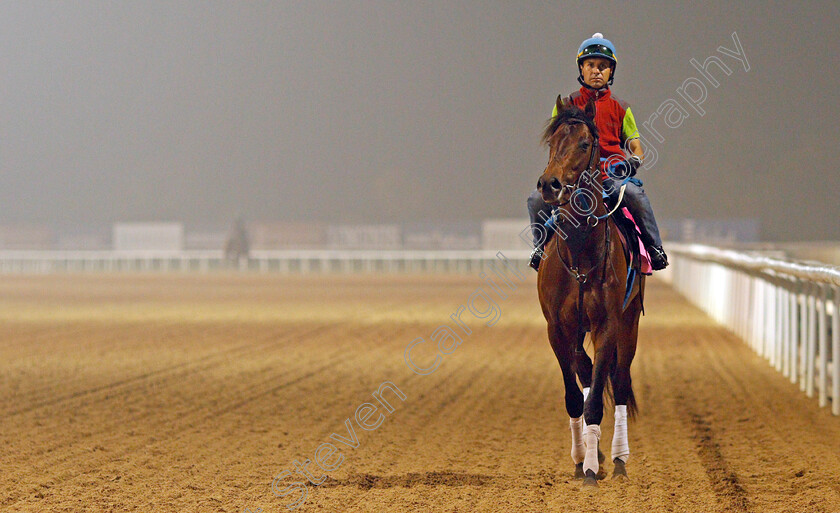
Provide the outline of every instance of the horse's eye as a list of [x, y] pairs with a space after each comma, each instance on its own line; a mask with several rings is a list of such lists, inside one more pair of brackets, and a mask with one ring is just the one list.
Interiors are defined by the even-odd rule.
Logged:
[[586, 150], [589, 149], [590, 145], [590, 144], [586, 142], [583, 142], [579, 145], [582, 150]]

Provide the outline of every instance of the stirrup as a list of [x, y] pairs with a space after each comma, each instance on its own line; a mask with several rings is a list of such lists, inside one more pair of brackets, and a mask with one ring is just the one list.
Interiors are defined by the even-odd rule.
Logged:
[[545, 255], [541, 247], [535, 247], [531, 254], [529, 264], [530, 267], [537, 271], [539, 270], [540, 263]]
[[648, 247], [651, 258], [651, 265], [653, 270], [656, 271], [665, 269], [669, 264], [667, 256], [664, 250], [661, 246], [652, 246]]

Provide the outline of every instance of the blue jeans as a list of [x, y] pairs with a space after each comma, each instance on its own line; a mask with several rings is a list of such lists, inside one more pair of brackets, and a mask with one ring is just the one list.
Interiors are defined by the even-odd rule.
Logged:
[[[642, 242], [647, 246], [662, 247], [662, 241], [650, 202], [644, 191], [642, 182], [634, 177], [627, 181], [622, 205], [627, 207], [633, 217], [641, 232]], [[603, 182], [604, 188], [608, 192], [610, 201], [613, 206], [618, 199], [620, 182], [608, 177]]]

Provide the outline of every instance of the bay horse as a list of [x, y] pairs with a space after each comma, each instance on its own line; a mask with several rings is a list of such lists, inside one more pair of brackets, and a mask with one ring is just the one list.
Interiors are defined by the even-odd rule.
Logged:
[[[543, 143], [549, 147], [549, 162], [536, 185], [544, 201], [554, 208], [553, 216], [556, 234], [547, 244], [537, 279], [540, 304], [547, 323], [548, 338], [562, 371], [565, 389], [565, 406], [570, 418], [572, 437], [571, 455], [576, 468], [575, 477], [584, 479], [584, 485], [597, 485], [597, 480], [605, 476], [602, 464], [604, 457], [599, 447], [605, 390], [612, 393], [615, 406], [615, 428], [612, 443], [613, 477], [627, 478], [626, 465], [629, 455], [627, 416], [633, 417], [637, 409], [631, 381], [630, 368], [635, 354], [644, 288], [644, 275], [639, 275], [625, 301], [629, 262], [619, 241], [619, 231], [602, 197], [603, 187], [598, 168], [598, 132], [594, 122], [595, 106], [590, 100], [583, 111], [572, 105], [565, 105], [558, 96], [557, 116], [551, 119], [543, 135]], [[594, 355], [594, 366], [583, 345], [586, 331], [590, 331]], [[576, 376], [584, 390], [577, 385]]]

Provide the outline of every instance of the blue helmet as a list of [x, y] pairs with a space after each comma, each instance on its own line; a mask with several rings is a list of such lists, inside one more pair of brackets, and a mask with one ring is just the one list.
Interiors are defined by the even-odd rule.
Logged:
[[[617, 60], [615, 49], [611, 41], [605, 39], [601, 33], [595, 33], [592, 37], [583, 41], [579, 48], [576, 60], [579, 70], [583, 60], [590, 57], [601, 57], [609, 60], [612, 64], [612, 71], [608, 82], [611, 86], [613, 82]], [[582, 77], [578, 80], [582, 81]]]

